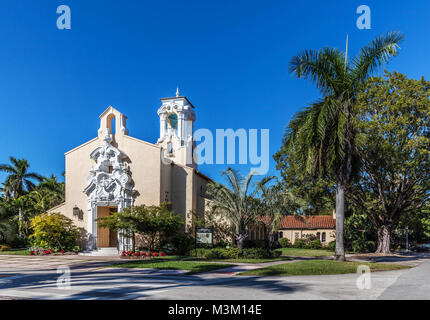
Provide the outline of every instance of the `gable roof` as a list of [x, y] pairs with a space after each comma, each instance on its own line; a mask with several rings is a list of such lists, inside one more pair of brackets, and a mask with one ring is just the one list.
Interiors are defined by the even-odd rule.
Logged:
[[128, 118], [119, 111], [110, 105], [111, 106], [106, 107], [108, 108], [106, 109], [105, 110], [99, 117], [100, 119], [103, 118], [104, 115], [109, 112], [115, 112], [115, 111], [120, 114], [124, 117], [126, 118]]
[[289, 215], [282, 218], [280, 229], [336, 229], [336, 220], [330, 215], [306, 216], [297, 216]]

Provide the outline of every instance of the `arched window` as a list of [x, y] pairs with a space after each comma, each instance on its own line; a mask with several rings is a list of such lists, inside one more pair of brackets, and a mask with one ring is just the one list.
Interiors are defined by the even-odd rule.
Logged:
[[170, 125], [172, 129], [176, 129], [177, 127], [178, 121], [178, 117], [176, 113], [170, 113], [168, 116], [168, 122]]
[[173, 151], [172, 144], [173, 143], [169, 142], [167, 144], [167, 152], [169, 155], [173, 154]]
[[115, 120], [115, 116], [114, 114], [110, 114], [107, 118], [107, 127], [109, 131], [109, 133], [114, 135], [115, 134], [116, 124]]
[[326, 240], [326, 233], [324, 232], [323, 231], [322, 236], [321, 242], [325, 242]]

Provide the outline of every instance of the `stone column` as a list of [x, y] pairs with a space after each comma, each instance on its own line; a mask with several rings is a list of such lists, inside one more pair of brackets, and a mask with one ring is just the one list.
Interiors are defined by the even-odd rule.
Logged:
[[166, 134], [166, 113], [162, 113], [161, 115], [160, 113], [160, 136], [159, 140], [162, 141], [164, 138]]

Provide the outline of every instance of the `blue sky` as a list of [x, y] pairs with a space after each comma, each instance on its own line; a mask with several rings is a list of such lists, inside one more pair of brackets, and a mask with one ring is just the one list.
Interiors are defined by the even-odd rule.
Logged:
[[[0, 4], [0, 100], [1, 116], [0, 163], [8, 162], [9, 155], [29, 160], [32, 170], [45, 175], [53, 174], [60, 175], [64, 168], [64, 153], [96, 136], [99, 123], [98, 117], [110, 104], [127, 115], [130, 135], [154, 143], [159, 135], [159, 122], [156, 112], [160, 105], [160, 98], [173, 96], [177, 85], [196, 107], [196, 128], [221, 129], [270, 129], [270, 155], [279, 149], [284, 129], [294, 113], [320, 96], [311, 83], [288, 76], [287, 66], [291, 57], [306, 48], [318, 49], [328, 45], [344, 49], [346, 34], [349, 34], [350, 54], [355, 54], [359, 48], [386, 31], [397, 30], [404, 32], [406, 37], [400, 54], [386, 68], [399, 71], [411, 77], [429, 77], [430, 67], [428, 62], [430, 19], [430, 1], [424, 1], [314, 1], [90, 1], [66, 0], [58, 1], [2, 0]], [[369, 5], [372, 11], [372, 30], [359, 30], [356, 26], [356, 8], [363, 3]], [[58, 30], [56, 7], [62, 4], [71, 6], [72, 30]], [[216, 180], [225, 165], [201, 165], [200, 170]], [[276, 174], [275, 163], [271, 160], [269, 173]], [[247, 172], [249, 166], [237, 165], [242, 172]]]

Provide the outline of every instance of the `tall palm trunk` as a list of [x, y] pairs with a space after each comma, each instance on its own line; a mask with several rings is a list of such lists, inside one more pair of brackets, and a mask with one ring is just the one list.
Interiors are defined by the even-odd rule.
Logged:
[[23, 221], [22, 208], [19, 208], [18, 217], [18, 226], [19, 234], [19, 238], [22, 238], [22, 227]]
[[337, 185], [336, 192], [336, 239], [335, 260], [345, 261], [344, 238], [344, 212], [345, 190], [345, 186], [343, 182], [339, 181]]

